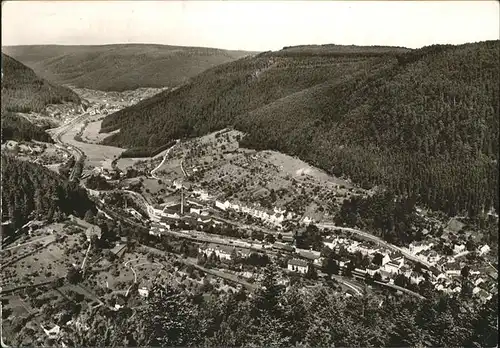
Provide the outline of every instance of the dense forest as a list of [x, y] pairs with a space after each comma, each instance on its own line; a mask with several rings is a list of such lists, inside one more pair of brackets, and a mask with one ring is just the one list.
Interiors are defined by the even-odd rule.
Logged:
[[267, 266], [262, 286], [251, 297], [243, 290], [233, 294], [205, 296], [201, 293], [190, 294], [159, 285], [152, 289], [147, 304], [134, 310], [129, 308], [114, 312], [103, 306], [87, 320], [91, 330], [68, 332], [66, 338], [71, 338], [71, 346], [152, 346], [279, 347], [425, 347], [492, 347], [497, 344], [498, 336], [496, 325], [498, 299], [496, 294], [487, 304], [478, 307], [458, 296], [440, 295], [423, 300], [390, 295], [344, 298], [325, 288], [310, 288], [306, 294], [293, 285], [287, 289], [277, 284], [275, 268]]
[[252, 54], [252, 52], [226, 50], [210, 48], [174, 46], [153, 44], [112, 44], [110, 45], [79, 45], [75, 46], [59, 45], [44, 45], [12, 46], [2, 47], [3, 51], [31, 68], [40, 76], [56, 83], [73, 85], [79, 87], [107, 91], [118, 91], [131, 90], [143, 87], [174, 87], [186, 82], [191, 78], [209, 68]]
[[77, 94], [67, 88], [53, 84], [44, 79], [38, 77], [33, 70], [7, 55], [2, 53], [2, 114], [4, 111], [21, 112], [42, 111], [48, 104], [59, 104], [65, 102], [70, 102], [79, 103], [80, 99]]
[[348, 177], [365, 187], [385, 186], [402, 195], [416, 197], [417, 203], [452, 215], [463, 212], [475, 215], [493, 206], [498, 212], [498, 168], [500, 40], [455, 46], [433, 46], [411, 51], [406, 49], [377, 47], [366, 49], [339, 46], [287, 48], [278, 52], [267, 52], [213, 68], [201, 74], [190, 83], [172, 92], [165, 92], [108, 116], [102, 123], [102, 132], [121, 129], [104, 143], [126, 147], [159, 147], [177, 138], [197, 136], [229, 126], [248, 133], [241, 142], [242, 146], [259, 149], [272, 149], [297, 156], [335, 175]]
[[407, 245], [414, 241], [421, 240], [423, 237], [421, 229], [412, 229], [417, 225], [418, 216], [416, 213], [415, 205], [416, 201], [415, 197], [396, 197], [391, 191], [385, 191], [368, 197], [354, 196], [344, 201], [339, 212], [335, 218], [336, 225], [357, 226], [366, 230], [370, 230], [374, 234], [382, 238], [386, 241], [398, 245]]
[[3, 112], [1, 125], [2, 142], [5, 142], [7, 140], [26, 141], [35, 140], [49, 143], [53, 143], [53, 141], [49, 134], [44, 131], [43, 129], [29, 121], [24, 117], [11, 112]]
[[10, 219], [13, 224], [14, 228], [18, 228], [30, 219], [39, 219], [51, 221], [57, 221], [70, 214], [83, 217], [88, 210], [97, 212], [93, 202], [89, 199], [85, 190], [79, 187], [78, 183], [65, 181], [57, 174], [42, 166], [25, 161], [18, 160], [10, 156], [2, 155], [1, 170], [2, 174], [2, 221]]

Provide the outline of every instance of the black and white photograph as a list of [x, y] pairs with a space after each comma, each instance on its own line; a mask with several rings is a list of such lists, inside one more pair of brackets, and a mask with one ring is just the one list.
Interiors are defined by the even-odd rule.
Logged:
[[0, 348], [33, 347], [273, 347], [277, 348], [352, 347], [498, 347], [498, 258], [500, 71], [500, 3], [496, 1], [246, 1], [242, 0], [196, 1], [50, 1], [14, 0], [1, 3], [1, 169]]

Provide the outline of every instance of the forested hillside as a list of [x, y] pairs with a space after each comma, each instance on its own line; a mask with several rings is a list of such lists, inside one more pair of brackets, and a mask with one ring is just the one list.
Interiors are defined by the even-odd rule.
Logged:
[[3, 47], [3, 51], [32, 68], [38, 75], [60, 84], [69, 84], [78, 87], [107, 91], [117, 91], [130, 90], [142, 87], [174, 87], [186, 82], [190, 78], [211, 67], [240, 58], [252, 52], [235, 51], [207, 48], [174, 46], [147, 44], [115, 44], [111, 45], [87, 46], [83, 45], [75, 46], [52, 45], [12, 46]]
[[498, 211], [498, 168], [500, 41], [491, 41], [457, 46], [433, 46], [411, 51], [401, 48], [373, 47], [365, 48], [335, 45], [287, 48], [278, 52], [267, 52], [213, 68], [201, 74], [190, 83], [170, 93], [166, 92], [108, 116], [102, 123], [103, 131], [121, 130], [104, 143], [128, 147], [157, 147], [177, 138], [196, 136], [230, 126], [248, 133], [241, 145], [258, 149], [273, 149], [297, 156], [336, 175], [347, 176], [365, 187], [384, 185], [403, 195], [416, 197], [418, 203], [453, 214], [467, 212], [473, 215], [492, 206]]
[[44, 131], [43, 129], [32, 123], [25, 118], [21, 116], [11, 112], [3, 112], [2, 115], [1, 130], [2, 138], [2, 142], [5, 142], [7, 140], [26, 141], [35, 140], [45, 142], [52, 143], [53, 141], [49, 134]]
[[126, 308], [119, 311], [110, 311], [104, 306], [88, 320], [89, 330], [65, 330], [70, 346], [154, 346], [189, 347], [195, 346], [216, 347], [475, 347], [492, 347], [497, 343], [498, 335], [496, 320], [498, 313], [498, 298], [496, 294], [485, 304], [476, 306], [458, 296], [442, 295], [422, 300], [406, 297], [368, 295], [362, 298], [338, 296], [327, 288], [310, 287], [305, 293], [292, 285], [286, 290], [276, 283], [276, 272], [268, 268], [262, 285], [251, 298], [243, 291], [233, 294], [218, 294], [214, 296], [204, 296], [200, 293], [190, 294], [180, 292], [168, 287], [158, 286], [150, 290], [150, 297], [145, 304], [134, 309]]
[[66, 215], [71, 214], [82, 217], [89, 210], [96, 212], [95, 206], [89, 199], [85, 190], [79, 187], [77, 183], [65, 181], [57, 174], [42, 166], [25, 161], [18, 160], [10, 156], [2, 155], [1, 171], [2, 175], [2, 221], [10, 219], [17, 229], [30, 219], [58, 220]]
[[53, 84], [44, 79], [37, 76], [34, 71], [16, 60], [3, 53], [1, 62], [2, 68], [2, 115], [4, 111], [20, 112], [41, 111], [49, 104], [59, 104], [65, 102], [72, 102], [79, 103], [80, 99], [77, 94], [67, 88]]

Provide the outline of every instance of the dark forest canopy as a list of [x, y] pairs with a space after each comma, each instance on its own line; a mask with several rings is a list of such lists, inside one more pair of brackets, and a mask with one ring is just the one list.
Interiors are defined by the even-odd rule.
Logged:
[[1, 158], [2, 186], [2, 220], [11, 220], [16, 229], [21, 226], [30, 219], [38, 219], [52, 221], [56, 221], [70, 214], [83, 217], [88, 210], [96, 211], [94, 204], [88, 197], [86, 191], [79, 187], [78, 183], [65, 181], [59, 175], [40, 165], [16, 159], [10, 156], [2, 154]]
[[250, 297], [244, 290], [231, 294], [218, 294], [214, 296], [204, 296], [200, 291], [190, 294], [162, 286], [153, 287], [145, 305], [137, 307], [133, 316], [130, 308], [113, 312], [104, 306], [87, 322], [91, 329], [85, 332], [77, 330], [67, 333], [69, 346], [157, 346], [180, 347], [199, 346], [216, 347], [422, 347], [491, 347], [497, 343], [498, 337], [496, 322], [498, 299], [496, 294], [488, 303], [472, 305], [471, 300], [461, 296], [436, 295], [425, 300], [387, 295], [382, 297], [368, 295], [362, 298], [338, 296], [331, 288], [311, 288], [303, 293], [294, 285], [287, 289], [276, 283], [276, 271], [267, 266], [262, 286]]
[[292, 48], [277, 52], [267, 52], [213, 68], [197, 76], [192, 82], [172, 92], [165, 92], [108, 116], [102, 123], [102, 131], [121, 130], [106, 140], [106, 144], [128, 147], [158, 147], [178, 138], [198, 136], [230, 126], [249, 134], [240, 143], [245, 147], [276, 150], [299, 157], [333, 174], [347, 176], [364, 187], [378, 185], [390, 187], [398, 194], [415, 195], [418, 203], [451, 214], [465, 212], [474, 215], [493, 206], [498, 210], [499, 65], [500, 57], [500, 41], [490, 41], [457, 46], [438, 45], [410, 51], [402, 48], [386, 49], [366, 53], [359, 49], [355, 55], [339, 53], [320, 55], [316, 46], [311, 54], [299, 48], [300, 55], [288, 53]]
[[32, 123], [22, 116], [16, 114], [11, 112], [4, 112], [1, 117], [2, 117], [1, 127], [2, 141], [3, 143], [7, 140], [26, 141], [35, 140], [49, 143], [53, 143], [53, 141], [49, 134], [45, 132], [42, 128]]
[[3, 53], [1, 62], [2, 68], [2, 111], [22, 112], [41, 111], [49, 104], [59, 104], [65, 102], [70, 102], [79, 103], [80, 99], [77, 94], [67, 88], [53, 84], [44, 79], [38, 77], [33, 70], [7, 55]]

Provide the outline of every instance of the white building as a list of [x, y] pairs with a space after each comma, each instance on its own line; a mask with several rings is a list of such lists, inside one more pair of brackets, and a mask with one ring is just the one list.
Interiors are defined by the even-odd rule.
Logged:
[[139, 295], [142, 297], [148, 297], [149, 295], [149, 290], [147, 288], [143, 287], [138, 289]]
[[425, 280], [425, 278], [419, 274], [415, 272], [411, 272], [413, 273], [410, 276], [410, 282], [417, 285], [421, 282]]
[[269, 217], [269, 222], [276, 225], [281, 225], [281, 224], [284, 220], [284, 215], [282, 214], [275, 213]]
[[401, 256], [394, 259], [384, 265], [383, 270], [391, 274], [397, 274], [400, 272], [399, 271], [404, 264], [404, 257]]
[[376, 265], [372, 264], [371, 264], [367, 267], [366, 272], [366, 273], [373, 277], [380, 269], [380, 267]]
[[371, 255], [378, 251], [378, 249], [362, 244], [360, 244], [355, 247], [356, 251], [358, 251], [364, 256]]
[[194, 190], [193, 193], [197, 194], [200, 200], [207, 201], [211, 198], [210, 197], [207, 192], [200, 190]]
[[464, 251], [465, 251], [466, 247], [465, 245], [461, 244], [457, 244], [455, 245], [453, 250], [454, 254], [458, 254]]
[[333, 250], [337, 244], [337, 240], [333, 239], [328, 239], [324, 241], [323, 240], [323, 245], [324, 245], [330, 249], [332, 249]]
[[151, 229], [150, 231], [149, 229], [149, 235], [151, 235], [159, 237], [161, 236], [161, 232], [159, 230], [155, 229]]
[[[233, 210], [237, 212], [248, 214], [255, 218], [262, 220], [267, 223], [273, 224], [279, 227], [285, 219], [285, 211], [279, 208], [274, 207], [274, 214], [272, 211], [268, 212], [251, 207], [242, 205], [237, 203], [232, 203], [226, 200], [224, 203], [220, 201], [216, 200], [215, 203], [215, 207], [221, 210], [226, 211], [229, 209]], [[288, 214], [292, 217], [293, 215]]]
[[474, 284], [476, 287], [480, 285], [480, 284], [485, 282], [486, 281], [482, 278], [479, 278], [475, 280]]
[[202, 209], [200, 208], [195, 208], [191, 207], [190, 209], [190, 213], [197, 214], [197, 215], [201, 215], [202, 211]]
[[59, 325], [55, 325], [52, 329], [48, 330], [42, 327], [42, 328], [47, 336], [52, 339], [56, 339], [58, 336], [60, 332], [60, 327]]
[[313, 221], [314, 220], [307, 216], [304, 216], [301, 221], [302, 224], [307, 225], [311, 224]]
[[391, 260], [390, 256], [388, 254], [384, 254], [382, 261], [382, 266], [383, 266], [390, 262]]
[[222, 260], [231, 260], [232, 258], [232, 254], [235, 249], [230, 247], [225, 246], [221, 245], [223, 246], [207, 245], [209, 246], [200, 246], [198, 250], [200, 254], [201, 253], [204, 254], [208, 257], [213, 253]]
[[287, 269], [290, 271], [296, 272], [304, 274], [307, 273], [308, 269], [308, 265], [307, 262], [304, 261], [299, 259], [292, 259], [288, 261]]
[[490, 249], [489, 245], [486, 244], [482, 246], [479, 250], [479, 255], [481, 256], [485, 255], [490, 252], [491, 249]]
[[492, 294], [487, 291], [486, 291], [483, 289], [477, 287], [473, 289], [473, 295], [479, 297], [480, 300], [484, 303], [491, 299], [492, 298]]
[[409, 249], [410, 253], [414, 254], [415, 255], [423, 251], [425, 251], [431, 249], [434, 244], [432, 243], [428, 244], [416, 242], [412, 242], [411, 244], [410, 242]]
[[360, 242], [355, 241], [351, 241], [353, 242], [347, 247], [347, 251], [350, 253], [355, 253], [357, 251], [357, 247], [359, 243]]
[[226, 211], [228, 207], [227, 208], [226, 204], [217, 200], [215, 202], [215, 207], [224, 211]]

